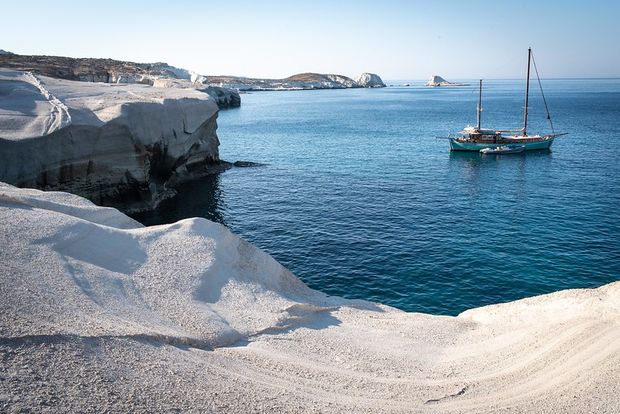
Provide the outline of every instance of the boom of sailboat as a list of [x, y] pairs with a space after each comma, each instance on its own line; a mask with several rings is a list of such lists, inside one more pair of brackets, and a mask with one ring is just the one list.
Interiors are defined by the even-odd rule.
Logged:
[[[482, 128], [481, 124], [482, 104], [482, 79], [479, 84], [479, 96], [477, 108], [477, 126], [468, 126], [459, 132], [457, 136], [449, 136], [444, 138], [449, 140], [451, 151], [475, 151], [489, 154], [514, 153], [531, 150], [542, 150], [549, 149], [555, 138], [568, 133], [555, 133], [535, 62], [530, 48], [528, 48], [528, 56], [523, 127], [519, 129], [505, 130]], [[543, 135], [537, 134], [532, 135], [528, 134], [528, 113], [530, 78], [530, 67], [533, 62], [551, 130], [551, 133]]]

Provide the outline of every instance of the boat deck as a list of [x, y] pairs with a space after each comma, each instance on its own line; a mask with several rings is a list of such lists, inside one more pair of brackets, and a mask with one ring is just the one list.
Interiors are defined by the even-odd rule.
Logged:
[[454, 138], [455, 141], [465, 143], [495, 144], [515, 144], [545, 141], [554, 138], [551, 136], [541, 136], [537, 135], [535, 136], [529, 136], [525, 137], [511, 136], [475, 137], [477, 138], [465, 137], [458, 137]]

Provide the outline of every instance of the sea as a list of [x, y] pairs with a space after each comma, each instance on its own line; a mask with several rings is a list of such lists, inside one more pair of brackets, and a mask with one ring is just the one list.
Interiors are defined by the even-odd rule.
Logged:
[[[556, 139], [550, 151], [503, 155], [451, 152], [445, 137], [476, 123], [478, 80], [468, 80], [469, 86], [428, 88], [420, 81], [392, 81], [387, 88], [242, 93], [242, 107], [219, 112], [220, 158], [229, 161], [250, 161], [263, 166], [237, 168], [184, 185], [176, 198], [164, 202], [158, 211], [135, 216], [145, 224], [161, 224], [196, 216], [219, 222], [276, 258], [309, 286], [329, 294], [379, 302], [412, 312], [455, 315], [467, 309], [572, 288], [593, 288], [620, 279], [620, 79], [548, 79], [542, 81], [555, 132], [569, 133]], [[490, 80], [483, 83], [482, 126], [502, 129], [523, 127], [524, 80]], [[551, 131], [538, 83], [531, 83], [529, 133]]]

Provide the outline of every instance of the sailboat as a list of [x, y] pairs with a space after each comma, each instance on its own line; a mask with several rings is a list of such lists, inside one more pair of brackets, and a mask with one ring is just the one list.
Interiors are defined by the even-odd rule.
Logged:
[[531, 48], [528, 48], [528, 57], [523, 128], [512, 130], [482, 129], [481, 124], [482, 102], [482, 80], [480, 80], [479, 89], [479, 96], [477, 108], [477, 126], [468, 126], [459, 133], [457, 137], [448, 137], [451, 151], [475, 151], [480, 152], [482, 149], [484, 153], [494, 152], [510, 152], [510, 149], [515, 149], [511, 152], [519, 152], [529, 150], [542, 150], [549, 149], [556, 137], [567, 134], [565, 133], [555, 133], [536, 66], [534, 60], [534, 66], [540, 87], [549, 123], [551, 127], [552, 133], [544, 135], [532, 135], [528, 134], [528, 111], [530, 80], [530, 68], [533, 57]]

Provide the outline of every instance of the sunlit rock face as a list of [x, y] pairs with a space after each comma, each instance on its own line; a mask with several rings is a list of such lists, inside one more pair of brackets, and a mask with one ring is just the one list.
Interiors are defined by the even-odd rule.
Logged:
[[436, 75], [433, 75], [425, 84], [425, 85], [430, 87], [447, 86], [466, 86], [466, 84], [455, 82], [450, 82], [446, 80], [440, 76]]
[[164, 198], [173, 195], [175, 185], [183, 181], [224, 168], [219, 159], [217, 129], [218, 106], [212, 97], [195, 89], [161, 88], [136, 84], [130, 85], [80, 82], [57, 79], [25, 72], [0, 69], [0, 180], [20, 186], [63, 190], [84, 196], [101, 205], [114, 205], [126, 211], [152, 209]]
[[241, 106], [241, 99], [239, 93], [235, 90], [217, 86], [212, 86], [207, 84], [199, 85], [188, 80], [163, 78], [154, 80], [153, 86], [165, 88], [194, 88], [206, 93], [214, 99], [220, 109], [235, 108]]
[[362, 87], [369, 87], [373, 88], [378, 87], [384, 87], [386, 86], [382, 80], [377, 74], [371, 73], [362, 73], [356, 80], [357, 84]]

